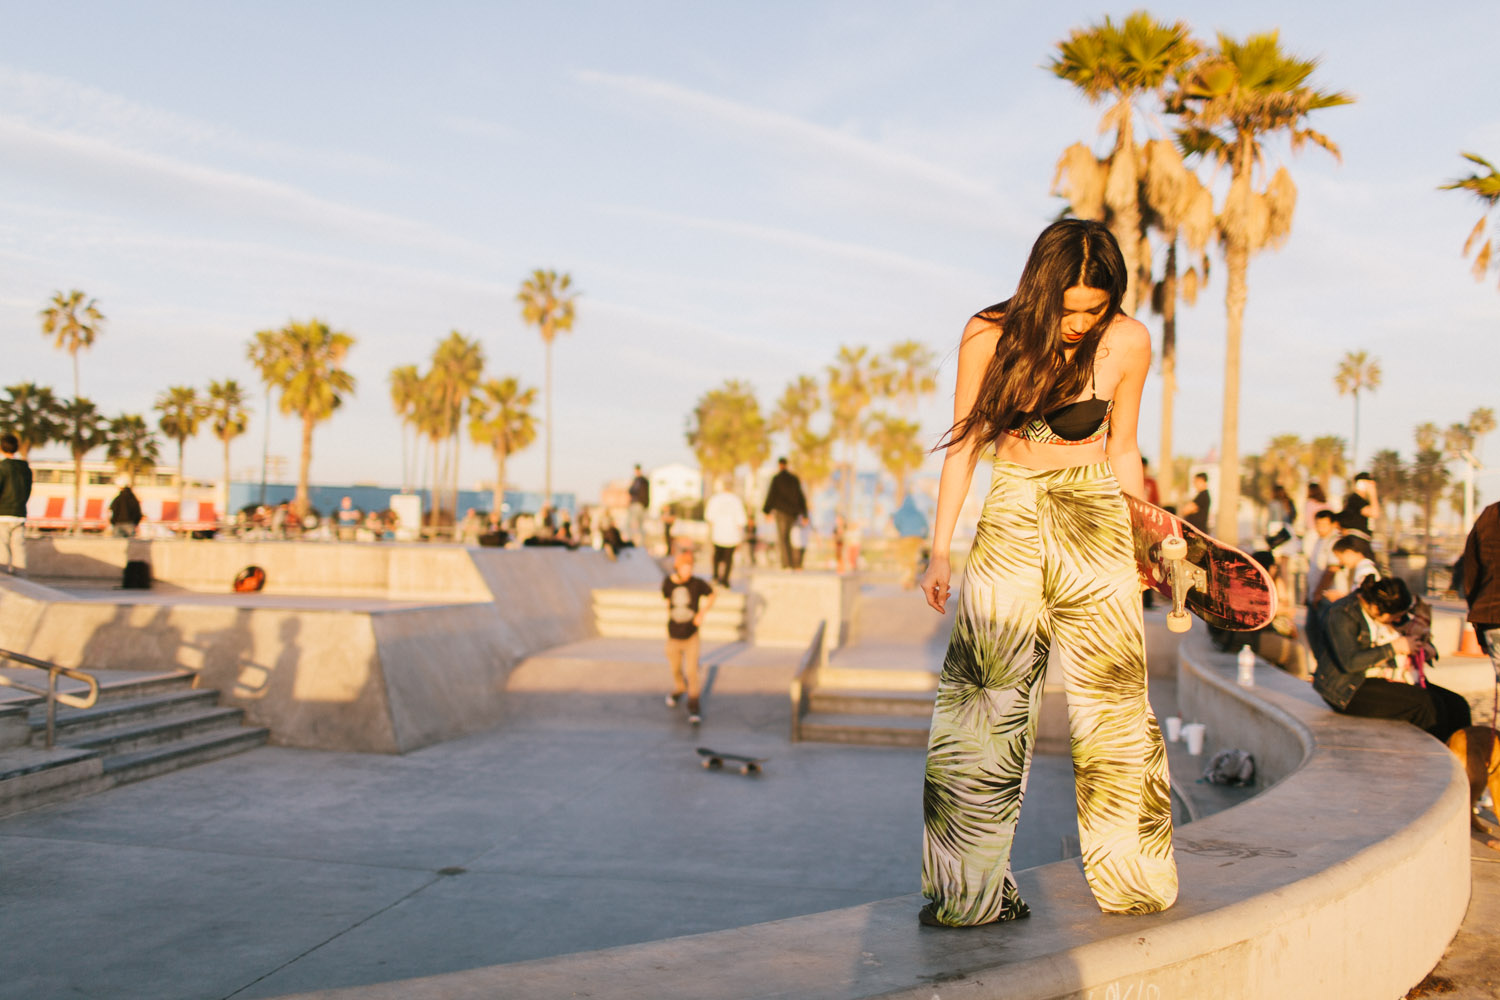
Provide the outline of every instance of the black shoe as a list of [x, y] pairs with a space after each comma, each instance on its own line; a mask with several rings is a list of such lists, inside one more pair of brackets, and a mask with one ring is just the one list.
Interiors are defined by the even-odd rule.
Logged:
[[701, 723], [701, 719], [699, 699], [695, 698], [689, 698], [687, 703], [688, 719], [690, 724], [697, 725]]

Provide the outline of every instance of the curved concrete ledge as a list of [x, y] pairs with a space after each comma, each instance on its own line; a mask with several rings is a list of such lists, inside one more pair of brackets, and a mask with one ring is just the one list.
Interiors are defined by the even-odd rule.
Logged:
[[1176, 839], [1182, 889], [1177, 905], [1163, 915], [1107, 918], [1097, 910], [1075, 859], [1018, 873], [1034, 916], [1019, 923], [960, 931], [919, 928], [917, 895], [732, 930], [410, 980], [303, 994], [328, 998], [436, 998], [607, 996], [614, 998], [878, 997], [1137, 998], [1197, 997], [1252, 998], [1400, 997], [1432, 968], [1464, 917], [1469, 891], [1467, 788], [1457, 761], [1440, 744], [1406, 724], [1344, 718], [1325, 709], [1306, 685], [1262, 666], [1253, 690], [1233, 684], [1234, 657], [1213, 653], [1199, 630], [1181, 646], [1179, 698], [1188, 714], [1208, 723], [1212, 743], [1254, 749], [1264, 774], [1280, 782], [1244, 804], [1182, 828]]

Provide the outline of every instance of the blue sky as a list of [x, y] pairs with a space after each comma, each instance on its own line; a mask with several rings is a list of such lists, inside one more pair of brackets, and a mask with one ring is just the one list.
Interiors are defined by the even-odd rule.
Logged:
[[[576, 330], [556, 343], [557, 485], [589, 497], [632, 464], [691, 460], [681, 431], [697, 396], [731, 376], [752, 382], [767, 407], [794, 375], [819, 372], [841, 345], [925, 340], [943, 355], [942, 392], [920, 411], [933, 440], [947, 423], [957, 336], [973, 310], [1009, 296], [1033, 237], [1059, 208], [1048, 192], [1057, 155], [1073, 141], [1095, 141], [1098, 112], [1041, 67], [1070, 27], [1131, 10], [1082, 3], [371, 4], [0, 3], [0, 384], [32, 379], [71, 394], [70, 362], [41, 337], [36, 314], [54, 290], [81, 287], [99, 300], [110, 324], [82, 365], [83, 392], [108, 412], [146, 412], [162, 387], [229, 377], [257, 385], [243, 349], [253, 331], [316, 315], [353, 334], [358, 393], [315, 437], [314, 480], [400, 482], [402, 456], [385, 380], [392, 366], [421, 362], [451, 329], [482, 340], [491, 372], [541, 382], [542, 348], [512, 300], [519, 281], [535, 266], [571, 271], [583, 293]], [[1472, 281], [1459, 250], [1480, 206], [1436, 186], [1466, 171], [1460, 149], [1500, 158], [1500, 115], [1490, 100], [1500, 7], [1491, 3], [1315, 4], [1159, 4], [1153, 15], [1187, 20], [1201, 36], [1278, 28], [1288, 49], [1323, 60], [1315, 80], [1360, 99], [1316, 118], [1344, 156], [1272, 148], [1301, 190], [1289, 243], [1251, 262], [1241, 440], [1252, 451], [1277, 433], [1350, 435], [1353, 408], [1331, 386], [1343, 352], [1364, 348], [1383, 362], [1384, 386], [1364, 403], [1361, 450], [1411, 450], [1413, 425], [1461, 421], [1475, 406], [1495, 406], [1500, 290]], [[1217, 443], [1223, 357], [1223, 267], [1196, 306], [1181, 315], [1177, 452], [1200, 455]], [[1153, 376], [1142, 408], [1142, 450], [1155, 457], [1160, 389]], [[208, 436], [188, 443], [188, 472], [216, 476], [219, 448]], [[259, 466], [263, 396], [249, 434], [235, 442], [235, 469]], [[512, 483], [540, 487], [540, 446], [511, 460]], [[296, 462], [297, 426], [275, 416], [270, 449]], [[465, 484], [494, 475], [488, 458], [473, 448], [463, 458]]]

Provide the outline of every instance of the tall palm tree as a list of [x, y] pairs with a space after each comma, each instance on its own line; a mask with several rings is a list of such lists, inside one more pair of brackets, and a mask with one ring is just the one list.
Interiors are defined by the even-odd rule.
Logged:
[[1435, 423], [1428, 421], [1417, 425], [1414, 429], [1414, 439], [1419, 451], [1438, 450], [1443, 437], [1443, 432]]
[[178, 455], [178, 519], [184, 518], [183, 503], [185, 492], [185, 478], [184, 455], [185, 441], [197, 434], [201, 422], [208, 411], [193, 387], [173, 386], [159, 394], [153, 406], [161, 415], [157, 424], [167, 438], [176, 442]]
[[834, 364], [827, 366], [827, 396], [831, 409], [831, 434], [843, 445], [843, 457], [839, 464], [843, 497], [843, 512], [846, 517], [852, 514], [853, 490], [859, 449], [867, 434], [866, 410], [889, 377], [881, 358], [863, 346], [854, 348], [845, 345], [840, 347]]
[[[407, 455], [407, 427], [412, 426], [415, 432], [422, 391], [422, 377], [417, 366], [408, 364], [393, 368], [388, 377], [392, 406], [402, 423], [402, 492], [409, 492], [414, 475], [411, 470], [416, 466], [417, 460], [415, 443], [412, 456]], [[420, 433], [414, 433], [413, 437], [416, 444], [420, 443]]]
[[1500, 173], [1493, 164], [1479, 155], [1465, 152], [1461, 154], [1465, 159], [1485, 169], [1486, 174], [1472, 173], [1468, 176], [1440, 186], [1441, 190], [1461, 190], [1469, 192], [1484, 204], [1485, 210], [1471, 231], [1463, 247], [1464, 256], [1474, 253], [1472, 271], [1476, 280], [1482, 280], [1492, 260], [1496, 240], [1485, 237], [1489, 222], [1489, 214], [1500, 201]]
[[231, 471], [230, 448], [232, 440], [246, 431], [249, 417], [249, 392], [232, 379], [221, 381], [211, 381], [208, 388], [208, 398], [205, 415], [212, 421], [211, 425], [214, 436], [223, 444], [223, 472], [220, 517], [228, 517]]
[[496, 459], [497, 467], [492, 512], [497, 522], [503, 516], [507, 460], [509, 456], [530, 446], [536, 438], [536, 419], [531, 411], [536, 401], [537, 389], [530, 387], [522, 389], [517, 378], [509, 377], [487, 380], [479, 385], [469, 406], [469, 431], [472, 442], [489, 448]]
[[1307, 445], [1297, 434], [1281, 434], [1273, 437], [1261, 456], [1261, 466], [1269, 477], [1270, 485], [1282, 485], [1292, 497], [1297, 496], [1307, 456]]
[[1346, 478], [1348, 471], [1345, 454], [1345, 441], [1334, 435], [1322, 435], [1313, 439], [1308, 445], [1306, 453], [1306, 465], [1310, 479], [1319, 483], [1325, 491], [1330, 492], [1333, 478]]
[[[1143, 149], [1145, 222], [1165, 239], [1166, 249], [1162, 278], [1151, 286], [1151, 309], [1163, 318], [1160, 363], [1162, 394], [1159, 454], [1163, 496], [1171, 503], [1178, 497], [1179, 488], [1187, 486], [1176, 478], [1173, 461], [1176, 378], [1176, 306], [1179, 298], [1192, 306], [1209, 273], [1209, 262], [1205, 251], [1215, 225], [1212, 195], [1195, 173], [1187, 169], [1178, 150], [1167, 140], [1158, 139], [1147, 142]], [[1193, 261], [1179, 278], [1178, 245], [1184, 243]]]
[[114, 464], [117, 474], [125, 476], [131, 486], [135, 485], [137, 477], [151, 472], [158, 463], [160, 458], [158, 442], [142, 416], [131, 414], [123, 414], [110, 421], [107, 434], [107, 457]]
[[44, 336], [53, 338], [55, 348], [66, 351], [71, 355], [74, 379], [74, 399], [80, 399], [80, 386], [78, 356], [80, 350], [91, 348], [103, 328], [105, 317], [98, 308], [96, 300], [88, 297], [81, 290], [73, 289], [67, 293], [55, 292], [48, 306], [39, 313], [42, 320], [42, 331]]
[[62, 402], [54, 394], [51, 388], [39, 386], [32, 381], [5, 387], [5, 397], [0, 399], [0, 429], [15, 434], [19, 442], [19, 457], [28, 458], [31, 449], [55, 440], [65, 440], [67, 431], [62, 416]]
[[83, 398], [75, 398], [65, 402], [60, 410], [67, 430], [67, 439], [74, 464], [73, 531], [78, 533], [83, 515], [82, 492], [84, 481], [83, 461], [88, 452], [107, 443], [107, 425], [104, 417], [90, 400]]
[[440, 416], [442, 437], [450, 444], [450, 459], [447, 471], [451, 505], [456, 522], [459, 473], [460, 439], [464, 412], [481, 378], [485, 359], [479, 341], [466, 338], [456, 330], [440, 342], [433, 355], [428, 390], [433, 396], [432, 402]]
[[[1302, 59], [1283, 52], [1275, 30], [1239, 41], [1220, 32], [1216, 49], [1207, 53], [1184, 73], [1169, 106], [1185, 123], [1177, 138], [1184, 153], [1204, 157], [1229, 168], [1230, 184], [1216, 227], [1227, 265], [1225, 379], [1217, 534], [1233, 542], [1238, 532], [1239, 415], [1240, 363], [1250, 255], [1264, 248], [1278, 246], [1289, 236], [1297, 189], [1283, 166], [1265, 180], [1264, 139], [1285, 132], [1294, 151], [1310, 142], [1338, 156], [1334, 142], [1304, 124], [1312, 112], [1353, 102], [1349, 94], [1315, 89], [1306, 82], [1318, 65], [1316, 59]], [[1264, 186], [1257, 192], [1253, 182], [1258, 167]]]
[[1481, 443], [1484, 436], [1496, 429], [1496, 419], [1494, 410], [1489, 407], [1479, 407], [1472, 411], [1468, 418], [1467, 424], [1474, 437], [1474, 445], [1473, 452], [1477, 459], [1482, 458]]
[[280, 391], [279, 408], [283, 414], [298, 415], [302, 420], [302, 446], [294, 504], [299, 520], [307, 514], [313, 431], [317, 423], [329, 418], [355, 388], [356, 378], [340, 366], [355, 341], [350, 334], [333, 330], [321, 320], [313, 319], [305, 322], [291, 322], [279, 330], [259, 332], [250, 346], [249, 356], [266, 385]]
[[916, 340], [907, 340], [894, 345], [887, 351], [888, 365], [888, 384], [883, 387], [883, 395], [904, 406], [915, 406], [922, 398], [935, 392], [937, 388], [937, 355], [928, 345]]
[[710, 483], [719, 476], [732, 475], [742, 464], [754, 469], [765, 463], [770, 451], [769, 432], [752, 387], [742, 380], [731, 379], [701, 396], [689, 417], [685, 434], [705, 476], [705, 481]]
[[895, 480], [897, 488], [895, 502], [898, 508], [905, 500], [911, 475], [920, 468], [927, 454], [919, 439], [921, 429], [919, 423], [887, 414], [877, 413], [870, 418], [870, 445], [879, 459], [882, 467]]
[[1057, 45], [1057, 53], [1047, 66], [1057, 76], [1075, 85], [1092, 104], [1108, 103], [1099, 131], [1114, 130], [1113, 150], [1100, 161], [1084, 143], [1068, 148], [1059, 162], [1054, 188], [1061, 191], [1079, 217], [1103, 220], [1117, 238], [1126, 263], [1128, 282], [1121, 308], [1132, 315], [1150, 279], [1151, 256], [1142, 209], [1143, 165], [1134, 130], [1135, 102], [1145, 96], [1161, 94], [1168, 82], [1199, 53], [1186, 22], [1162, 23], [1139, 10], [1118, 24], [1106, 16], [1101, 23], [1074, 30]]
[[575, 318], [575, 302], [581, 293], [571, 291], [572, 279], [566, 272], [559, 276], [554, 270], [535, 269], [531, 276], [523, 280], [516, 298], [521, 304], [523, 321], [536, 326], [545, 346], [545, 452], [544, 503], [551, 504], [553, 491], [553, 408], [552, 347], [557, 333], [571, 331]]
[[1359, 394], [1361, 390], [1375, 391], [1380, 385], [1382, 377], [1381, 366], [1378, 359], [1370, 358], [1366, 351], [1347, 351], [1339, 363], [1335, 373], [1334, 382], [1340, 396], [1353, 394], [1354, 418], [1352, 445], [1352, 464], [1355, 469], [1359, 469]]

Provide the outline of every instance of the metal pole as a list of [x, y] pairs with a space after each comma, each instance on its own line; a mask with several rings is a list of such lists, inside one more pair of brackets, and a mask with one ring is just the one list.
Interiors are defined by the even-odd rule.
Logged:
[[260, 506], [265, 506], [267, 501], [267, 471], [269, 447], [270, 421], [271, 388], [268, 383], [266, 395], [265, 419], [266, 423], [264, 435], [262, 473], [260, 488]]
[[56, 705], [56, 687], [57, 671], [53, 669], [48, 669], [48, 690], [46, 710], [46, 749], [52, 749], [54, 745], [55, 715]]

